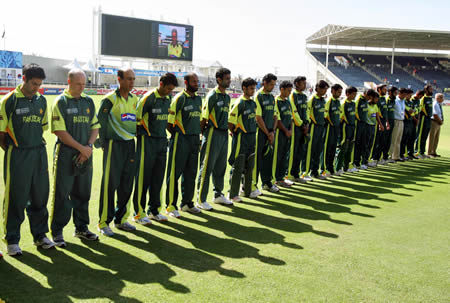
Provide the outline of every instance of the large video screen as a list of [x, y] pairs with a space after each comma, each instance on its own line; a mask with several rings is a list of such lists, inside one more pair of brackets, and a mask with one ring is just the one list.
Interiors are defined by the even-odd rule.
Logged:
[[101, 26], [101, 55], [164, 59], [192, 61], [193, 39], [193, 26], [148, 20], [118, 16], [103, 14]]

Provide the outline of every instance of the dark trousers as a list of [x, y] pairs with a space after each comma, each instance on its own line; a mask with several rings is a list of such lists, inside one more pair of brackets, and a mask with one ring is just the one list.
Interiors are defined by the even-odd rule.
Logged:
[[48, 231], [48, 217], [47, 204], [49, 193], [49, 181], [47, 156], [45, 146], [22, 149], [10, 145], [5, 153], [4, 162], [4, 170], [5, 192], [3, 208], [3, 228], [7, 244], [18, 244], [20, 240], [20, 227], [25, 218], [24, 211], [26, 210], [30, 225], [31, 232], [35, 241], [41, 240]]
[[[159, 138], [143, 135], [138, 137], [137, 144], [136, 158], [137, 160], [137, 170], [133, 200], [135, 215], [136, 218], [142, 218], [151, 213], [156, 216], [160, 211], [161, 205], [161, 191], [164, 179], [166, 164], [168, 141], [167, 143], [167, 138]], [[147, 211], [147, 201], [149, 201], [149, 207]], [[147, 193], [149, 198], [147, 199]]]
[[351, 157], [353, 149], [355, 137], [355, 125], [350, 125], [346, 123], [342, 123], [340, 127], [341, 131], [340, 140], [340, 144], [337, 157], [336, 164], [336, 170], [344, 169], [346, 172], [349, 168], [349, 164], [351, 160]]
[[[115, 224], [122, 224], [127, 220], [130, 212], [130, 205], [129, 201], [133, 190], [133, 184], [136, 173], [136, 162], [135, 141], [133, 139], [128, 141], [114, 140], [108, 140], [104, 148], [103, 159], [103, 174], [100, 192], [99, 223], [100, 228], [106, 227], [114, 220]], [[115, 202], [116, 196], [117, 191], [117, 205]]]
[[256, 144], [255, 151], [256, 149], [255, 160], [255, 164], [253, 168], [253, 190], [257, 189], [258, 179], [260, 174], [262, 185], [272, 186], [272, 175], [273, 153], [273, 146], [269, 142], [268, 138], [262, 131], [258, 129], [256, 135]]
[[292, 130], [292, 133], [290, 145], [290, 151], [288, 171], [288, 177], [297, 178], [299, 177], [301, 171], [305, 172], [306, 168], [306, 163], [307, 145], [308, 147], [307, 140], [308, 136], [303, 134], [303, 128], [295, 126]]
[[73, 211], [73, 221], [77, 231], [86, 231], [89, 223], [89, 202], [91, 194], [92, 178], [92, 156], [87, 161], [87, 168], [82, 174], [78, 174], [75, 170], [73, 163], [73, 158], [79, 155], [78, 151], [58, 142], [55, 146], [53, 166], [54, 181], [52, 193], [52, 210], [50, 216], [50, 227], [53, 237], [57, 236], [62, 234], [63, 229], [69, 222]]
[[217, 197], [221, 196], [224, 188], [224, 180], [227, 163], [228, 143], [228, 131], [216, 129], [213, 127], [209, 127], [204, 133], [200, 154], [200, 168], [197, 185], [199, 202], [206, 202], [209, 189], [210, 178], [212, 174], [212, 179], [214, 187], [214, 196]]
[[282, 181], [286, 175], [288, 166], [289, 155], [290, 143], [291, 138], [289, 138], [279, 129], [277, 129], [276, 133], [273, 164], [273, 175], [276, 181]]
[[243, 175], [244, 175], [243, 182], [244, 188], [251, 188], [252, 179], [253, 169], [255, 162], [255, 157], [256, 133], [244, 133], [239, 131], [233, 134], [231, 153], [229, 157], [228, 162], [232, 167], [230, 171], [230, 199], [239, 195], [239, 189]]
[[169, 143], [169, 154], [167, 172], [166, 206], [168, 211], [178, 210], [177, 204], [178, 196], [178, 180], [181, 176], [181, 191], [182, 195], [181, 208], [185, 205], [192, 207], [194, 206], [193, 200], [195, 189], [195, 183], [198, 167], [198, 159], [200, 147], [200, 139], [198, 135], [184, 135], [176, 131], [172, 136]]
[[354, 166], [358, 167], [362, 164], [366, 164], [368, 159], [369, 139], [369, 125], [363, 122], [357, 121], [356, 128], [355, 144], [354, 151], [354, 158], [353, 162]]
[[400, 156], [403, 157], [407, 155], [411, 156], [414, 155], [414, 151], [415, 131], [415, 126], [413, 122], [413, 121], [408, 120], [404, 120], [404, 129], [401, 142], [400, 151]]
[[320, 156], [323, 151], [324, 143], [324, 134], [325, 126], [316, 124], [311, 124], [310, 133], [310, 140], [308, 144], [308, 147], [306, 163], [307, 163], [306, 172], [313, 176], [317, 176], [320, 163]]
[[324, 149], [322, 154], [321, 165], [321, 170], [324, 172], [328, 172], [332, 175], [335, 171], [334, 168], [334, 161], [336, 156], [336, 152], [338, 141], [339, 141], [340, 125], [335, 125], [333, 126], [327, 122], [326, 127], [324, 145]]
[[384, 131], [377, 130], [376, 134], [374, 152], [373, 150], [372, 158], [377, 161], [381, 160], [382, 159], [387, 160], [388, 158], [388, 153], [390, 145], [390, 130], [387, 130], [386, 127], [387, 124], [385, 119], [382, 119], [381, 121], [385, 129]]
[[427, 116], [425, 116], [422, 112], [420, 116], [418, 135], [416, 145], [416, 151], [421, 154], [425, 154], [426, 143], [431, 127], [431, 122], [432, 120]]

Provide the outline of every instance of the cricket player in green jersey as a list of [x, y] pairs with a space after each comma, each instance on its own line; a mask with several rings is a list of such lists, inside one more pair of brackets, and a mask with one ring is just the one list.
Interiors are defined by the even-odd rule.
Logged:
[[89, 203], [91, 192], [93, 165], [92, 164], [92, 149], [99, 132], [100, 125], [97, 119], [95, 105], [92, 99], [83, 93], [86, 81], [86, 74], [80, 69], [71, 69], [68, 74], [68, 88], [56, 98], [52, 107], [51, 131], [57, 136], [57, 140], [54, 151], [53, 170], [54, 177], [53, 188], [51, 196], [52, 206], [50, 217], [50, 227], [55, 244], [59, 247], [65, 247], [66, 245], [63, 235], [63, 228], [68, 224], [73, 212], [73, 221], [75, 225], [75, 232], [73, 236], [88, 240], [97, 240], [98, 236], [88, 230], [89, 220]]
[[369, 167], [377, 167], [377, 161], [371, 161], [374, 152], [377, 132], [380, 131], [385, 131], [384, 126], [381, 120], [381, 114], [379, 106], [378, 108], [379, 94], [377, 93], [371, 99], [368, 105], [368, 117], [369, 115], [368, 124], [368, 128], [367, 128], [369, 147], [367, 151], [366, 150], [367, 156], [364, 158], [367, 158], [367, 162], [363, 164]]
[[386, 99], [387, 88], [386, 84], [381, 84], [377, 86], [377, 91], [380, 97], [379, 98], [377, 105], [380, 111], [380, 119], [382, 126], [383, 124], [384, 131], [380, 131], [380, 127], [377, 131], [375, 141], [375, 145], [372, 157], [376, 164], [383, 165], [387, 164], [389, 147], [389, 141], [388, 143], [389, 135], [389, 130], [391, 126], [388, 117], [388, 105]]
[[[160, 78], [159, 87], [146, 93], [139, 101], [137, 107], [137, 120], [138, 124], [137, 133], [137, 173], [135, 183], [135, 189], [133, 199], [135, 214], [134, 219], [136, 223], [143, 225], [152, 225], [151, 220], [161, 221], [159, 222], [167, 221], [167, 217], [160, 213], [161, 207], [161, 192], [165, 174], [168, 142], [166, 129], [171, 98], [171, 93], [178, 84], [176, 76], [171, 73], [167, 73]], [[147, 210], [147, 199], [149, 206]]]
[[5, 151], [4, 166], [4, 174], [5, 188], [3, 206], [3, 225], [4, 239], [7, 245], [7, 254], [13, 256], [23, 255], [19, 246], [21, 225], [25, 218], [24, 211], [27, 213], [35, 245], [47, 249], [54, 247], [54, 243], [45, 236], [48, 231], [48, 219], [47, 202], [49, 194], [49, 182], [47, 156], [43, 132], [48, 129], [47, 104], [45, 97], [39, 94], [38, 91], [45, 77], [45, 72], [41, 67], [33, 64], [23, 66], [23, 83], [0, 100], [0, 146]]
[[[395, 101], [398, 94], [398, 88], [393, 86], [388, 90], [388, 96], [386, 100], [387, 105], [388, 109], [388, 121], [390, 128], [386, 130], [387, 132], [386, 136], [387, 136], [386, 142], [387, 144], [384, 148], [382, 152], [383, 154], [383, 158], [385, 161], [385, 163], [394, 163], [396, 162], [392, 160], [394, 159], [389, 158], [389, 152], [391, 144], [392, 139], [392, 135], [395, 124]], [[385, 158], [388, 157], [387, 159]]]
[[425, 151], [426, 143], [431, 126], [431, 118], [433, 115], [433, 87], [430, 85], [426, 85], [424, 89], [425, 93], [420, 102], [419, 127], [418, 131], [418, 135], [416, 143], [416, 156], [422, 159], [425, 158], [429, 158], [429, 156], [425, 155]]
[[212, 206], [207, 201], [207, 197], [209, 189], [210, 177], [212, 173], [212, 177], [214, 188], [214, 198], [212, 202], [231, 206], [232, 202], [223, 194], [224, 184], [224, 180], [227, 163], [228, 143], [228, 117], [230, 106], [230, 96], [226, 93], [226, 89], [230, 86], [231, 80], [231, 70], [224, 68], [220, 68], [216, 73], [216, 77], [217, 87], [209, 92], [203, 103], [201, 127], [203, 133], [202, 140], [202, 145], [200, 155], [200, 168], [197, 186], [198, 190], [198, 207], [205, 210], [213, 210]]
[[[100, 106], [98, 113], [98, 119], [101, 126], [99, 133], [100, 144], [103, 149], [103, 173], [100, 193], [99, 222], [98, 226], [101, 233], [108, 237], [114, 235], [109, 225], [113, 220], [116, 228], [126, 231], [134, 231], [136, 227], [127, 222], [130, 212], [130, 199], [133, 189], [133, 183], [136, 173], [136, 154], [135, 147], [136, 125], [136, 109], [138, 98], [131, 91], [134, 85], [135, 77], [135, 73], [131, 68], [118, 70], [118, 76], [119, 88], [105, 96]], [[117, 204], [116, 201], [116, 192], [117, 194]]]
[[193, 200], [195, 188], [195, 180], [197, 175], [200, 144], [201, 122], [202, 99], [197, 93], [199, 85], [198, 77], [194, 72], [186, 75], [184, 79], [185, 85], [185, 89], [175, 96], [172, 101], [169, 112], [167, 128], [171, 134], [169, 146], [169, 155], [167, 171], [166, 208], [168, 215], [177, 218], [181, 217], [177, 207], [178, 194], [178, 179], [182, 176], [181, 185], [182, 193], [181, 210], [194, 214], [202, 212], [199, 208], [195, 207]]
[[340, 97], [342, 93], [342, 86], [338, 84], [334, 84], [331, 88], [331, 96], [325, 105], [325, 118], [326, 122], [325, 127], [325, 132], [324, 149], [322, 155], [321, 164], [322, 176], [329, 177], [329, 176], [340, 175], [340, 173], [335, 171], [334, 161], [336, 153], [337, 144], [339, 140], [340, 126], [340, 109], [341, 105], [340, 101]]
[[252, 98], [255, 92], [257, 82], [251, 78], [245, 78], [242, 83], [243, 95], [233, 103], [228, 119], [228, 127], [232, 135], [232, 147], [228, 162], [233, 167], [230, 171], [230, 192], [229, 197], [232, 202], [240, 202], [241, 199], [239, 195], [242, 175], [244, 175], [243, 181], [244, 193], [247, 197], [252, 190], [252, 184], [253, 167], [255, 164], [255, 152], [257, 127], [256, 116], [257, 104]]

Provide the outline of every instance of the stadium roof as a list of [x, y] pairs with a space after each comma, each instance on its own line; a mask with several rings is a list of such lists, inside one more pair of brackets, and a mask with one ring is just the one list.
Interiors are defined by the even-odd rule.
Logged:
[[383, 28], [360, 27], [337, 25], [329, 24], [310, 36], [306, 40], [306, 44], [312, 44], [327, 45], [327, 36], [329, 36], [330, 45], [344, 46], [393, 48], [393, 42], [395, 39], [395, 48], [414, 49], [422, 49], [450, 51], [450, 31], [440, 31], [418, 30], [405, 29]]

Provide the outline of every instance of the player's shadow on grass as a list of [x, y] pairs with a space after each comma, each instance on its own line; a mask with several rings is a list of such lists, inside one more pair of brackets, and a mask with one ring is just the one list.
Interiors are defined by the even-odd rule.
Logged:
[[[19, 270], [6, 260], [2, 260], [0, 263], [0, 301], [3, 300], [6, 302], [29, 302], [32, 297], [34, 302], [55, 302], [68, 303], [73, 301], [67, 296], [67, 293], [63, 291], [58, 291], [44, 287], [37, 281], [25, 273]], [[32, 254], [26, 253], [21, 258], [29, 258]], [[44, 265], [48, 267], [48, 264]]]
[[[114, 302], [120, 301], [125, 302], [133, 302], [135, 303], [142, 302], [133, 298], [125, 297], [120, 294], [125, 285], [120, 273], [112, 273], [108, 270], [100, 269], [95, 269], [86, 265], [79, 260], [69, 256], [63, 251], [54, 249], [50, 250], [41, 250], [42, 254], [50, 258], [52, 262], [42, 259], [35, 254], [25, 254], [17, 260], [31, 267], [42, 274], [47, 277], [47, 282], [52, 289], [50, 293], [42, 297], [38, 294], [34, 294], [30, 297], [43, 302], [65, 302], [58, 299], [62, 294], [82, 300], [97, 299], [108, 299]], [[28, 287], [26, 284], [22, 287]]]
[[[201, 229], [205, 227], [223, 232], [228, 237], [238, 240], [260, 244], [278, 244], [285, 247], [296, 249], [303, 249], [303, 247], [296, 244], [286, 242], [284, 236], [271, 230], [272, 229], [250, 226], [245, 226], [226, 220], [224, 220], [214, 215], [219, 212], [214, 211], [214, 214], [210, 215], [211, 213], [204, 212], [197, 216], [189, 216], [183, 217], [183, 220], [198, 225], [199, 229]], [[256, 218], [253, 222], [257, 222]]]
[[211, 234], [187, 226], [183, 224], [183, 220], [179, 220], [178, 222], [169, 221], [164, 223], [163, 225], [155, 225], [151, 228], [168, 235], [182, 239], [191, 243], [196, 248], [213, 254], [235, 259], [252, 258], [256, 259], [264, 263], [272, 265], [285, 265], [286, 263], [282, 260], [267, 256], [264, 256], [260, 254], [258, 249], [252, 246], [233, 239], [221, 238]]
[[[201, 272], [216, 271], [221, 275], [234, 278], [243, 278], [246, 276], [239, 271], [223, 268], [222, 265], [224, 261], [217, 257], [196, 249], [188, 248], [182, 246], [155, 236], [151, 234], [150, 229], [148, 229], [150, 232], [137, 230], [132, 233], [145, 240], [146, 241], [138, 241], [117, 233], [115, 234], [114, 239], [156, 255], [161, 261], [176, 267], [195, 272]], [[163, 228], [159, 227], [155, 224], [152, 228], [158, 229], [162, 232], [171, 235], [180, 236], [180, 234], [171, 229]], [[169, 221], [165, 223], [171, 224]], [[203, 241], [206, 239], [198, 239]], [[229, 250], [233, 248], [228, 247]], [[184, 240], [189, 241], [189, 239]]]

